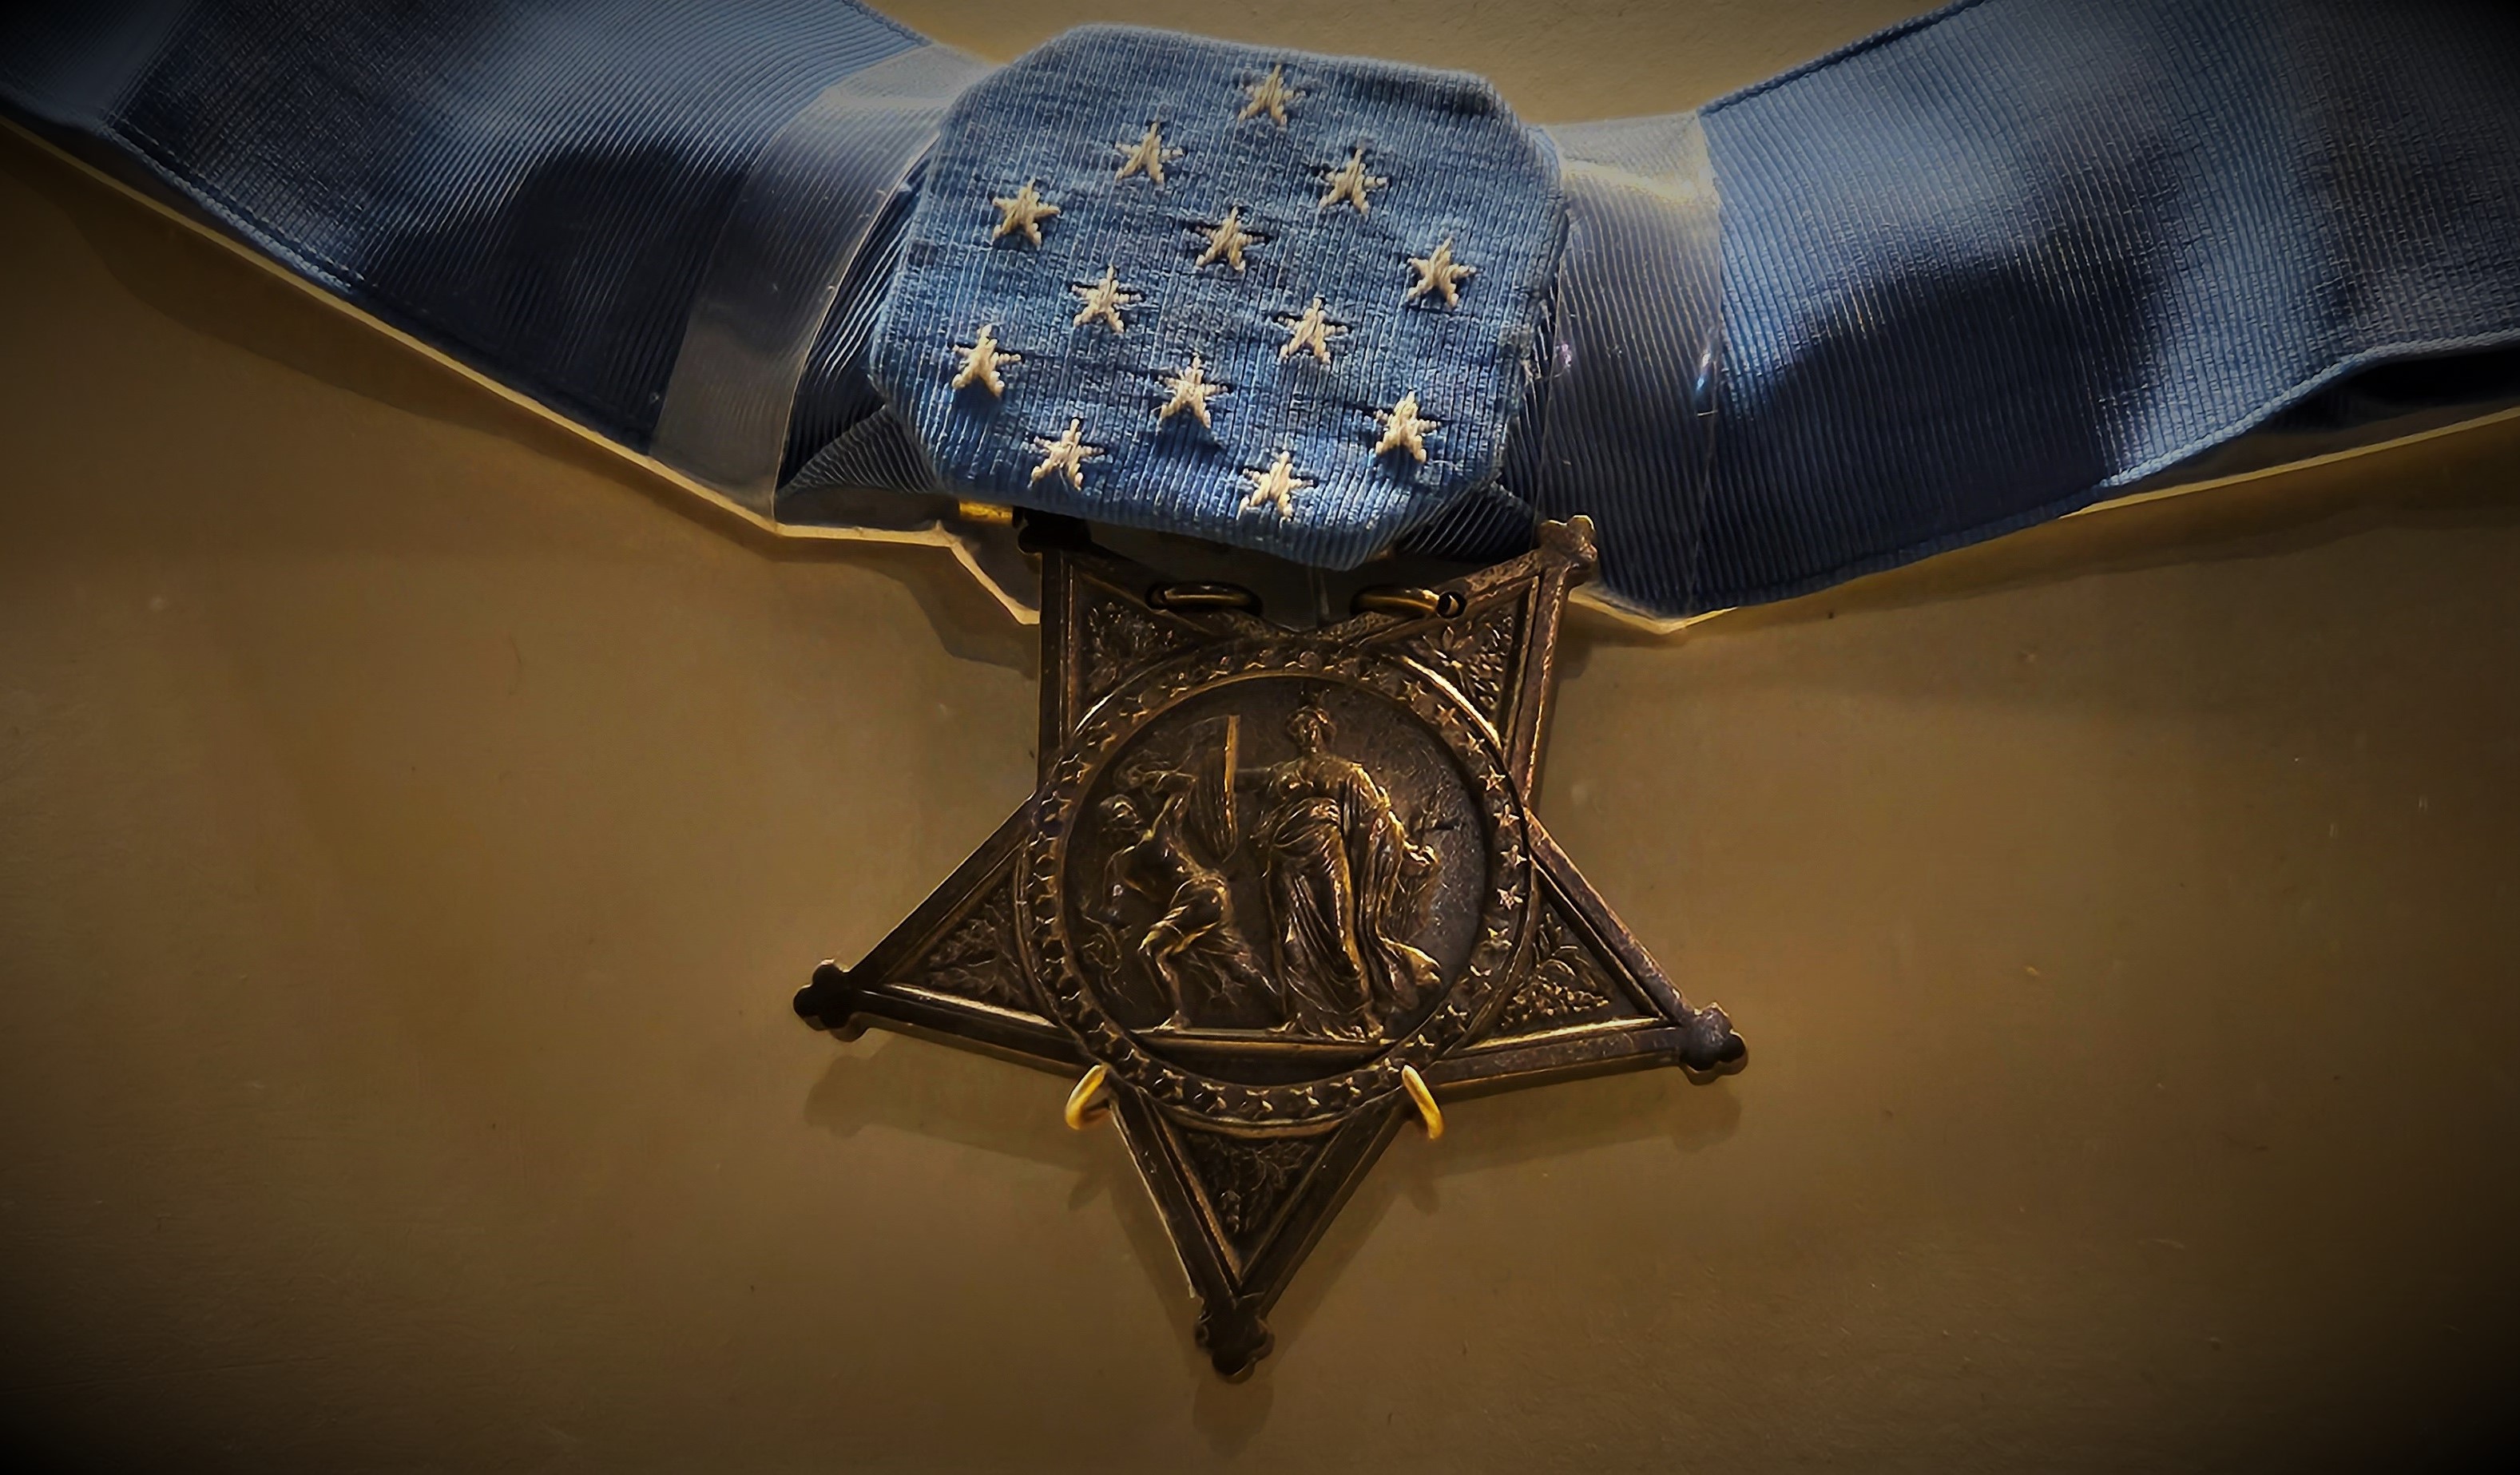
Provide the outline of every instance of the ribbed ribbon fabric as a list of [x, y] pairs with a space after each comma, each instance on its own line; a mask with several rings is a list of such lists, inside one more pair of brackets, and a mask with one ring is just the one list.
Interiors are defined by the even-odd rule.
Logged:
[[[1723, 208], [1724, 363], [1716, 450], [1692, 539], [1620, 535], [1619, 523], [1645, 525], [1654, 499], [1601, 509], [1616, 587], [1650, 608], [1695, 610], [1783, 597], [2063, 514], [2253, 427], [2341, 377], [2391, 360], [2500, 350], [2520, 340], [2520, 7], [2437, 0], [1970, 0], [1702, 110]], [[2437, 383], [2446, 396], [2495, 377], [2483, 362]]]
[[829, 86], [773, 136], [758, 157], [721, 229], [698, 293], [658, 416], [652, 451], [765, 514], [773, 512], [792, 414], [810, 351], [872, 236], [882, 226], [890, 201], [907, 198], [910, 176], [935, 142], [948, 106], [988, 68], [974, 59], [946, 48], [922, 46], [894, 54]]
[[[1610, 593], [1649, 612], [1680, 613], [1786, 596], [2062, 514], [2129, 485], [2386, 369], [2395, 410], [2509, 389], [2520, 321], [2520, 6], [2453, 0], [1967, 0], [1689, 114], [1549, 130], [1561, 161], [1567, 235], [1535, 371], [1501, 469], [1411, 535], [1420, 550], [1482, 558], [1515, 546], [1535, 514], [1595, 517]], [[850, 77], [924, 43], [849, 0], [453, 0], [428, 7], [337, 7], [298, 0], [44, 1], [0, 13], [0, 103], [62, 141], [106, 156], [351, 301], [634, 449], [663, 451], [783, 516], [887, 515], [832, 490], [849, 481], [936, 490], [930, 458], [869, 382], [869, 349], [921, 182], [907, 140], [951, 86], [866, 108], [864, 128], [837, 122]], [[746, 259], [774, 263], [777, 292], [751, 292]]]
[[315, 0], [186, 0], [135, 7], [105, 0], [46, 0], [0, 10], [0, 97], [30, 120], [107, 144], [150, 179], [341, 297], [633, 449], [647, 451], [713, 253], [749, 177], [778, 134], [836, 82], [925, 43], [915, 33], [847, 0], [752, 0], [721, 5], [673, 0], [436, 0], [425, 5], [343, 5]]

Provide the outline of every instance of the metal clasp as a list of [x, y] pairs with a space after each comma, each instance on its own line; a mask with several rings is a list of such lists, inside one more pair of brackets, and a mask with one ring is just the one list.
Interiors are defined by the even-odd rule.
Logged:
[[1434, 615], [1447, 619], [1458, 617], [1465, 606], [1464, 597], [1457, 590], [1448, 589], [1439, 591], [1414, 586], [1372, 586], [1357, 591], [1351, 602], [1351, 613], [1381, 612], [1408, 615]]
[[1147, 593], [1146, 602], [1150, 607], [1161, 609], [1239, 609], [1257, 612], [1262, 604], [1256, 593], [1242, 586], [1214, 582], [1176, 582], [1156, 585]]
[[1439, 1140], [1444, 1132], [1443, 1115], [1430, 1089], [1414, 1065], [1403, 1065], [1401, 1073], [1403, 1084], [1418, 1115], [1429, 1140]]
[[1070, 1130], [1083, 1131], [1110, 1114], [1106, 1096], [1107, 1067], [1099, 1063], [1090, 1067], [1068, 1095], [1061, 1114], [1066, 1125]]

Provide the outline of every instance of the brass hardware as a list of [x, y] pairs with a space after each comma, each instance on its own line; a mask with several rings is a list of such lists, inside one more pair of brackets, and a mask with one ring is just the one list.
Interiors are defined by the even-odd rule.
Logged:
[[1072, 1130], [1083, 1131], [1109, 1115], [1109, 1107], [1101, 1099], [1103, 1095], [1108, 1067], [1098, 1063], [1088, 1069], [1067, 1097], [1062, 1114], [1066, 1126]]
[[1422, 1123], [1429, 1140], [1440, 1140], [1444, 1131], [1443, 1116], [1430, 1089], [1414, 1065], [1403, 1065], [1401, 1072], [1402, 1083]]
[[1441, 592], [1414, 586], [1372, 586], [1358, 591], [1351, 600], [1352, 613], [1379, 612], [1410, 615], [1433, 614], [1446, 619], [1459, 617], [1466, 603], [1459, 591], [1448, 589]]
[[994, 526], [1012, 526], [1014, 520], [1013, 510], [1009, 506], [969, 500], [957, 500], [955, 516], [962, 521]]
[[1179, 582], [1154, 586], [1147, 595], [1146, 602], [1150, 607], [1172, 610], [1229, 609], [1258, 611], [1261, 600], [1250, 590], [1234, 584], [1203, 582]]

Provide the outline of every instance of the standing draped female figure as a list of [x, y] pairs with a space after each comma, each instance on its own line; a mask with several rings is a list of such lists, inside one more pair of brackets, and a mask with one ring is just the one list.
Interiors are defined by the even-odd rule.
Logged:
[[1373, 1039], [1438, 982], [1435, 960], [1406, 941], [1422, 925], [1425, 901], [1437, 869], [1434, 851], [1412, 840], [1388, 794], [1362, 766], [1328, 750], [1336, 726], [1328, 710], [1309, 700], [1289, 717], [1286, 730], [1298, 756], [1267, 771], [1263, 797], [1268, 808], [1261, 834], [1275, 929], [1274, 950], [1289, 1024], [1296, 1032], [1338, 1039]]

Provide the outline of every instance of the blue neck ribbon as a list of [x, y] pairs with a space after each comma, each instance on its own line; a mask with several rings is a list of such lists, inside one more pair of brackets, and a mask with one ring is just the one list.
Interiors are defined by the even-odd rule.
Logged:
[[[1557, 250], [1513, 395], [1492, 399], [1467, 473], [1426, 479], [1418, 503], [1325, 501], [1321, 537], [1296, 540], [1190, 498], [1139, 499], [1126, 518], [1346, 563], [1389, 546], [1459, 558], [1497, 558], [1523, 545], [1535, 515], [1594, 517], [1609, 595], [1646, 612], [1674, 615], [1788, 597], [2075, 511], [2257, 429], [2483, 401], [2520, 383], [2520, 11], [2506, 5], [2322, 0], [1965, 0], [1688, 113], [1538, 130], [1556, 165]], [[152, 0], [115, 7], [48, 0], [0, 15], [0, 101], [19, 120], [246, 241], [349, 302], [598, 431], [783, 520], [892, 515], [847, 488], [950, 494], [918, 416], [878, 388], [888, 294], [915, 272], [924, 166], [986, 67], [847, 0], [456, 0], [426, 7], [332, 7], [301, 0]]]

